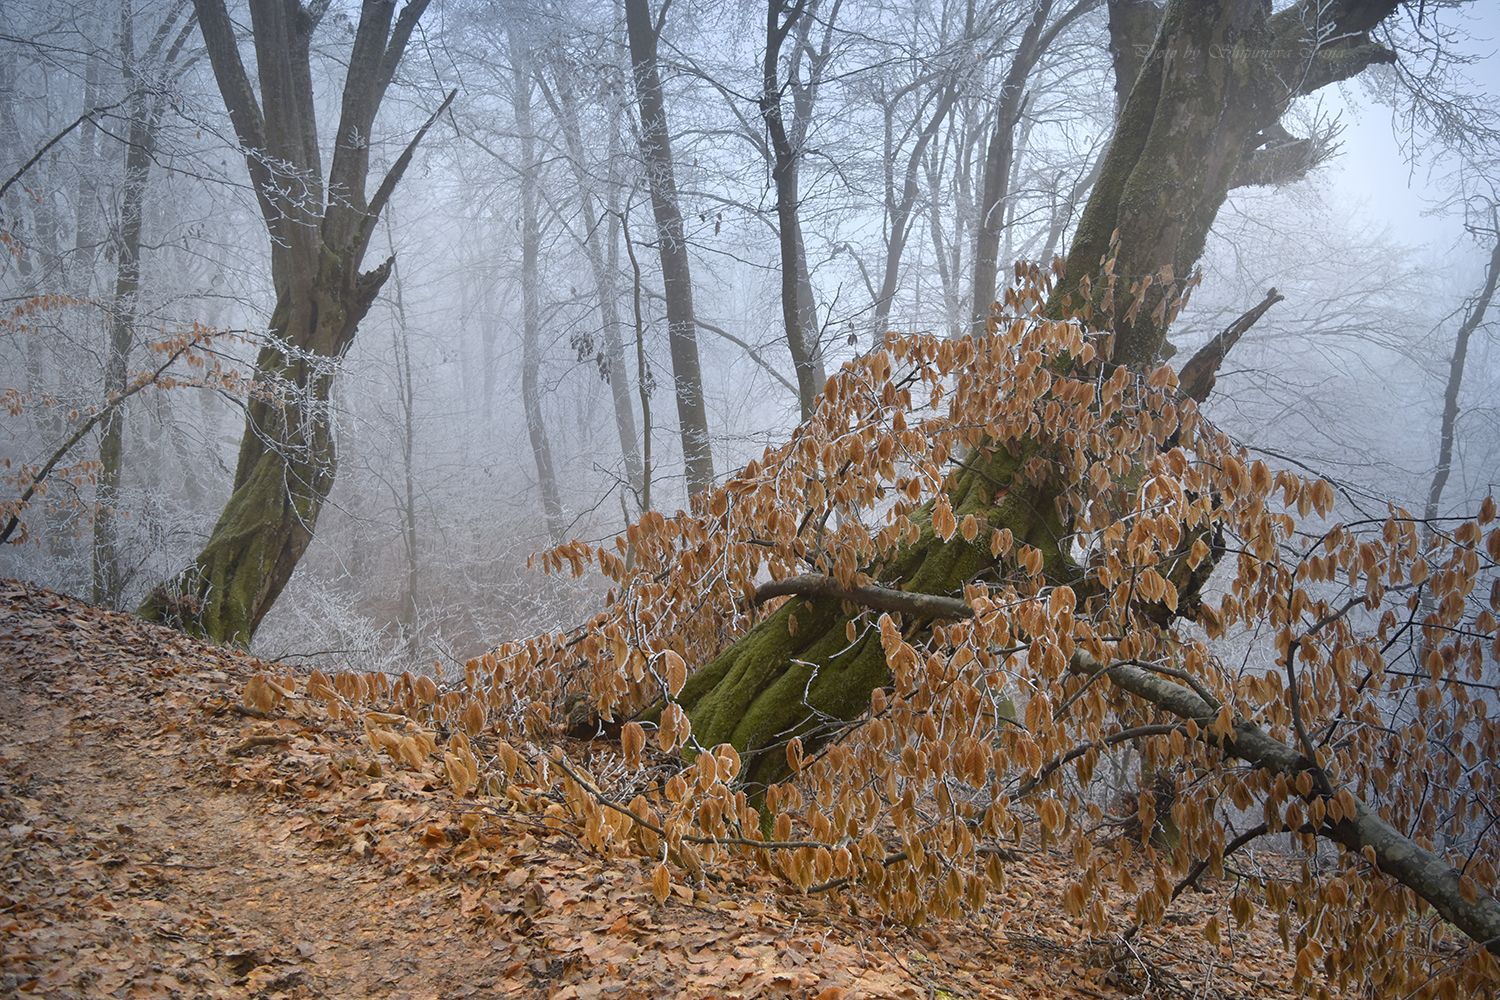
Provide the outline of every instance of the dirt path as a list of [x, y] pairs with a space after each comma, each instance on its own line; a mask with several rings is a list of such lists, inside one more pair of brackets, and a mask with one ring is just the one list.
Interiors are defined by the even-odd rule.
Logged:
[[[86, 612], [61, 604], [40, 617], [11, 605], [0, 619], [0, 825], [0, 872], [1, 990], [56, 996], [244, 995], [250, 993], [331, 996], [459, 996], [494, 985], [503, 966], [499, 960], [454, 962], [470, 949], [453, 950], [451, 939], [410, 930], [430, 928], [420, 897], [391, 911], [391, 876], [299, 842], [244, 795], [214, 786], [172, 711], [231, 687], [230, 674], [212, 668], [189, 673], [176, 637], [159, 635], [155, 656], [142, 663], [139, 648], [114, 649]], [[113, 675], [100, 676], [99, 663], [114, 663]], [[385, 947], [399, 936], [401, 949]]]
[[247, 718], [237, 707], [244, 682], [265, 665], [124, 616], [108, 614], [50, 593], [0, 580], [0, 995], [63, 997], [457, 997], [888, 996], [930, 996], [921, 976], [860, 941], [832, 944], [827, 924], [756, 901], [721, 899], [665, 908], [651, 902], [641, 866], [581, 854], [573, 840], [516, 815], [487, 830], [487, 855], [453, 864], [453, 816], [419, 775], [340, 772], [351, 736], [311, 737], [296, 722]]

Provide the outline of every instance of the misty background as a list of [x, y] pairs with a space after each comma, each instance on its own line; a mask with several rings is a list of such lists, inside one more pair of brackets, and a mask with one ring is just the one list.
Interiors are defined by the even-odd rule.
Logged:
[[[420, 24], [368, 138], [376, 175], [455, 88], [458, 95], [421, 143], [378, 228], [364, 266], [394, 254], [397, 264], [344, 360], [333, 395], [339, 476], [307, 554], [254, 641], [255, 652], [357, 669], [453, 668], [499, 640], [576, 621], [594, 586], [528, 571], [527, 558], [558, 536], [606, 540], [643, 509], [620, 431], [619, 374], [638, 445], [649, 443], [650, 506], [671, 509], [687, 502], [654, 223], [643, 173], [622, 14], [615, 4], [435, 2]], [[1330, 139], [1325, 159], [1298, 181], [1236, 189], [1214, 227], [1199, 286], [1171, 339], [1188, 353], [1276, 288], [1283, 296], [1236, 349], [1207, 408], [1212, 419], [1265, 458], [1333, 478], [1350, 510], [1420, 509], [1432, 481], [1453, 337], [1493, 250], [1500, 15], [1489, 4], [1432, 4], [1398, 15], [1400, 30], [1432, 43], [1298, 103], [1289, 116]], [[0, 177], [10, 177], [86, 110], [103, 109], [49, 148], [4, 194], [0, 297], [10, 317], [0, 344], [1, 444], [7, 495], [105, 396], [110, 321], [118, 313], [117, 257], [129, 186], [130, 94], [150, 95], [150, 164], [141, 189], [141, 262], [131, 371], [150, 365], [144, 341], [198, 324], [242, 333], [215, 346], [224, 365], [248, 371], [274, 302], [265, 229], [200, 39], [189, 31], [172, 60], [149, 43], [179, 5], [171, 0], [89, 0], [65, 5], [9, 0], [0, 6]], [[820, 2], [784, 69], [798, 80], [799, 206], [818, 335], [828, 371], [876, 343], [885, 330], [967, 331], [976, 201], [995, 100], [1034, 4], [1004, 1]], [[721, 477], [785, 438], [801, 417], [783, 321], [775, 185], [760, 109], [765, 7], [745, 3], [677, 0], [659, 49], [692, 275], [714, 468]], [[230, 390], [187, 386], [141, 393], [124, 408], [121, 483], [103, 502], [87, 467], [58, 480], [24, 512], [26, 540], [0, 548], [0, 572], [81, 596], [97, 591], [91, 548], [101, 506], [113, 512], [124, 575], [105, 600], [129, 609], [199, 552], [229, 494], [245, 401]], [[1001, 239], [1000, 267], [1063, 252], [1115, 115], [1105, 5], [1085, 2], [1028, 73]], [[1471, 339], [1443, 512], [1467, 511], [1500, 480], [1500, 347], [1490, 320]], [[334, 123], [355, 10], [333, 3], [313, 52], [320, 124]], [[532, 284], [540, 321], [529, 343], [523, 317], [523, 200], [535, 196], [539, 262]], [[909, 164], [915, 183], [905, 207], [908, 233], [884, 318], [881, 285]], [[563, 523], [549, 525], [537, 469], [538, 427], [555, 473]], [[913, 156], [946, 87], [953, 105]], [[610, 371], [608, 295], [624, 366]], [[590, 261], [588, 243], [602, 248], [607, 293]]]

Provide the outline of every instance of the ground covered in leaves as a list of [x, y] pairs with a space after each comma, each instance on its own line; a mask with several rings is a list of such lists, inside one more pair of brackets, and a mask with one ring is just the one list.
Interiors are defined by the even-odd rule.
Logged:
[[1228, 894], [1197, 893], [1165, 927], [1141, 935], [1129, 946], [1088, 940], [1060, 904], [1068, 858], [1034, 848], [1009, 868], [1005, 891], [972, 921], [907, 928], [866, 915], [856, 894], [803, 897], [765, 873], [751, 872], [704, 886], [675, 885], [659, 903], [647, 860], [598, 856], [571, 831], [502, 796], [457, 800], [441, 773], [399, 765], [371, 749], [359, 722], [285, 710], [263, 716], [240, 701], [245, 684], [266, 664], [18, 583], [0, 582], [0, 992], [46, 996], [739, 997], [1259, 997], [1285, 994], [1291, 962], [1267, 932], [1227, 935], [1213, 948], [1201, 932]]

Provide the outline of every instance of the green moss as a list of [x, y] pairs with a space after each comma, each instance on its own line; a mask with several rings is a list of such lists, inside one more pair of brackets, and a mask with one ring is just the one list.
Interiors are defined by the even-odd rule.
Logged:
[[[746, 758], [746, 782], [761, 786], [787, 777], [783, 744], [795, 735], [809, 748], [817, 747], [826, 732], [825, 722], [854, 720], [868, 708], [872, 690], [890, 681], [883, 650], [876, 632], [865, 626], [852, 644], [846, 636], [850, 617], [838, 599], [791, 599], [691, 677], [678, 698], [692, 722], [693, 736], [704, 748], [728, 741]], [[1018, 543], [1031, 543], [1043, 552], [1046, 571], [1060, 576], [1073, 571], [1060, 543], [1062, 532], [1049, 484], [1022, 483], [1020, 473], [1033, 451], [998, 449], [975, 455], [953, 478], [948, 498], [959, 520], [972, 513], [992, 528], [1010, 528]], [[945, 542], [933, 533], [930, 507], [914, 515], [920, 535], [874, 572], [884, 584], [922, 593], [957, 594], [966, 582], [996, 568], [987, 530], [968, 543], [959, 534]], [[645, 717], [650, 722], [659, 717], [660, 705]]]

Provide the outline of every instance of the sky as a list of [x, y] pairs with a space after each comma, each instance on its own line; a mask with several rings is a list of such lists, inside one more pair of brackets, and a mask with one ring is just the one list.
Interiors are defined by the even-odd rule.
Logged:
[[[1462, 221], [1455, 213], [1437, 214], [1430, 211], [1445, 191], [1443, 161], [1430, 150], [1407, 151], [1392, 108], [1375, 102], [1363, 87], [1355, 83], [1340, 90], [1330, 89], [1324, 108], [1339, 115], [1345, 126], [1340, 155], [1326, 167], [1330, 186], [1354, 213], [1384, 221], [1401, 240], [1438, 256], [1456, 252], [1477, 270], [1482, 261], [1482, 251], [1465, 233]], [[1476, 92], [1487, 96], [1491, 102], [1500, 102], [1500, 3], [1492, 0], [1476, 0], [1465, 10], [1462, 24], [1469, 36], [1460, 47], [1476, 59], [1466, 70]]]

